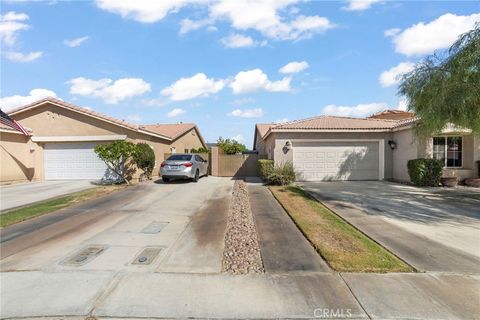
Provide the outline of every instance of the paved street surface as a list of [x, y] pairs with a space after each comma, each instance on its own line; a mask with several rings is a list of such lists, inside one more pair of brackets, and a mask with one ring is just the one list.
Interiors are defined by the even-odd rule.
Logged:
[[[250, 186], [255, 218], [261, 244], [261, 253], [269, 267], [266, 274], [235, 276], [220, 273], [227, 213], [233, 181], [228, 178], [209, 177], [201, 179], [199, 183], [177, 182], [169, 184], [147, 183], [47, 216], [37, 218], [2, 230], [0, 276], [1, 318], [56, 317], [83, 317], [87, 316], [123, 318], [299, 318], [396, 319], [400, 318], [443, 319], [474, 319], [480, 316], [479, 298], [480, 273], [366, 274], [342, 274], [331, 271], [298, 234], [298, 230], [291, 230], [292, 223], [265, 188], [257, 184]], [[296, 261], [292, 270], [284, 263], [293, 257]], [[292, 244], [300, 253], [285, 249], [286, 242]], [[278, 234], [273, 231], [272, 224], [278, 228]]]
[[90, 188], [95, 186], [90, 181], [84, 180], [76, 180], [71, 181], [46, 181], [0, 186], [0, 213], [6, 210], [53, 198]]

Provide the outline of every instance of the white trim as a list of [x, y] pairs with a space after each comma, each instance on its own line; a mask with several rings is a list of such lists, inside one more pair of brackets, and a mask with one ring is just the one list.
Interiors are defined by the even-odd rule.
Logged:
[[295, 147], [294, 143], [303, 142], [340, 142], [344, 143], [353, 142], [378, 142], [379, 146], [379, 173], [378, 180], [384, 180], [385, 174], [385, 139], [293, 139], [289, 141], [291, 141], [294, 149]]
[[[435, 135], [431, 137], [432, 141], [432, 158], [434, 154], [434, 151], [433, 149], [435, 145], [434, 144], [434, 138], [444, 138], [445, 142], [445, 146], [444, 155], [445, 156], [443, 169], [462, 169], [464, 168], [463, 163], [464, 165], [464, 139], [465, 135], [450, 133], [452, 134], [439, 135]], [[460, 151], [461, 157], [461, 163], [462, 165], [457, 167], [453, 166], [447, 166], [448, 159], [447, 154], [448, 156], [448, 148], [447, 139], [449, 137], [460, 137], [461, 139], [461, 153]]]
[[0, 132], [5, 133], [10, 133], [24, 135], [23, 133], [16, 130], [1, 129], [0, 127]]
[[107, 141], [124, 140], [128, 137], [125, 135], [104, 135], [100, 136], [36, 136], [32, 137], [32, 142], [75, 142], [96, 141]]

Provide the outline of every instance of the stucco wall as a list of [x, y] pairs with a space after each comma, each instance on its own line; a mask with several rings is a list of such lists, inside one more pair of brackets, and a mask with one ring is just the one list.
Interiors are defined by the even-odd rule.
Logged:
[[[408, 129], [406, 130], [398, 131], [393, 133], [393, 140], [396, 142], [397, 146], [392, 152], [393, 172], [392, 178], [398, 181], [403, 181], [407, 182], [411, 180], [408, 173], [407, 165], [408, 161], [419, 157], [418, 142], [415, 138], [412, 130]], [[425, 148], [421, 149], [425, 151]]]
[[0, 157], [1, 161], [0, 170], [0, 184], [6, 184], [14, 182], [23, 182], [35, 180], [40, 178], [38, 170], [35, 169], [39, 164], [43, 165], [43, 161], [39, 161], [38, 156], [38, 146], [30, 140], [30, 138], [21, 134], [4, 132], [0, 132]]
[[393, 179], [393, 168], [392, 151], [388, 144], [388, 140], [392, 140], [392, 133], [360, 132], [347, 133], [339, 132], [312, 133], [292, 132], [293, 133], [285, 132], [275, 132], [269, 136], [266, 142], [268, 143], [270, 138], [274, 143], [274, 159], [276, 164], [282, 163], [288, 161], [293, 161], [293, 150], [295, 147], [295, 143], [293, 143], [293, 148], [286, 153], [283, 148], [288, 140], [303, 139], [322, 140], [320, 139], [339, 140], [363, 140], [373, 139], [384, 140], [384, 179]]

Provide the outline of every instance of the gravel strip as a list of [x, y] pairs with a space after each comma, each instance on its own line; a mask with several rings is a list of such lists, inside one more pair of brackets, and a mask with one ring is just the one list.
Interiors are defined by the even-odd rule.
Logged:
[[227, 225], [227, 230], [225, 238], [225, 246], [221, 271], [232, 274], [263, 273], [265, 272], [262, 261], [253, 216], [251, 211], [248, 193], [247, 184], [241, 180], [237, 180], [234, 185], [232, 199], [230, 207]]

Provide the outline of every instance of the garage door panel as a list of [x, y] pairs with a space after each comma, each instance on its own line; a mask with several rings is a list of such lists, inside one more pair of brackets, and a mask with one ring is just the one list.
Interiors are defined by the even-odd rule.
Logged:
[[[347, 180], [377, 180], [379, 177], [379, 146], [378, 142], [318, 142], [316, 143], [305, 143], [298, 145], [294, 144], [294, 166], [298, 173], [298, 180], [305, 181]], [[304, 156], [307, 154], [316, 154], [313, 160]]]
[[91, 179], [95, 180], [100, 179], [105, 175], [108, 169], [103, 161], [98, 158], [93, 149], [94, 149], [95, 143], [51, 143], [49, 144], [45, 144], [44, 153], [45, 179], [48, 180], [60, 180], [83, 179]]

